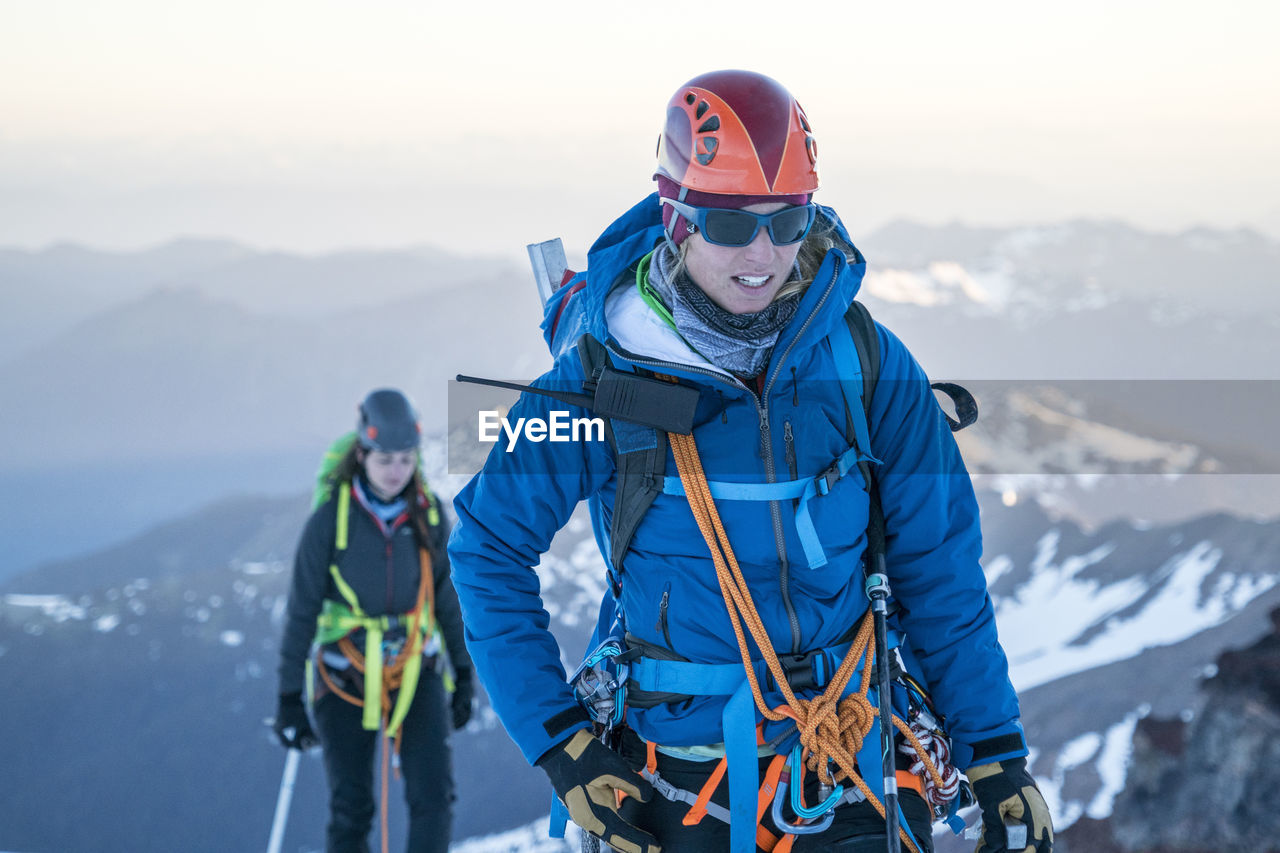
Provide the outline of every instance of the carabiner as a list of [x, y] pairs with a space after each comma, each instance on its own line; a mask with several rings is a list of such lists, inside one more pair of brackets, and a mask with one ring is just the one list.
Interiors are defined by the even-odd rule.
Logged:
[[821, 804], [814, 807], [804, 807], [801, 801], [803, 782], [803, 767], [800, 744], [793, 747], [789, 762], [791, 766], [791, 804], [792, 810], [798, 817], [809, 820], [813, 820], [833, 812], [836, 805], [844, 793], [843, 785], [836, 785], [827, 798]]
[[821, 821], [816, 823], [804, 824], [798, 822], [794, 824], [788, 823], [782, 813], [782, 806], [787, 794], [788, 784], [784, 778], [780, 778], [773, 802], [772, 815], [774, 823], [783, 833], [799, 835], [819, 833], [826, 830], [834, 820], [834, 809], [827, 812]]
[[[788, 760], [790, 775], [790, 784], [785, 780], [786, 773], [780, 778], [773, 802], [772, 813], [773, 820], [779, 829], [788, 834], [817, 834], [828, 828], [834, 820], [834, 809], [844, 795], [844, 787], [838, 784], [819, 806], [805, 808], [801, 801], [803, 785], [803, 765], [801, 745], [797, 744], [793, 748]], [[792, 811], [797, 817], [797, 823], [787, 823], [781, 811], [789, 787], [791, 792], [790, 803]], [[798, 821], [818, 821], [814, 823], [803, 824]]]
[[629, 677], [629, 665], [615, 661], [625, 651], [617, 639], [607, 639], [590, 653], [569, 680], [580, 703], [585, 706], [595, 721], [610, 729], [621, 723], [625, 713], [626, 683]]

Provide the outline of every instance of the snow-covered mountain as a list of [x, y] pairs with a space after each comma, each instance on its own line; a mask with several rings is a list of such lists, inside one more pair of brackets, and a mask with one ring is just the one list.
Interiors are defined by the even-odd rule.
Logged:
[[1280, 765], [1274, 759], [1280, 747], [1280, 608], [1270, 612], [1270, 631], [1244, 648], [1228, 650], [1197, 680], [1201, 698], [1201, 711], [1172, 717], [1145, 716], [1134, 725], [1124, 787], [1107, 818], [1085, 817], [1059, 836], [1062, 853], [1274, 853], [1280, 849], [1280, 814], [1275, 807], [1274, 789], [1280, 782]]

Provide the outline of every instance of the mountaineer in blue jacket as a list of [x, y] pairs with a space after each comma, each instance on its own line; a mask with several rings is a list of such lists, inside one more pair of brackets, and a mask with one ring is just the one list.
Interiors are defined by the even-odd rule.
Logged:
[[[902, 343], [883, 327], [870, 326], [878, 362], [865, 414], [845, 379], [860, 370], [848, 318], [866, 266], [833, 210], [815, 205], [816, 147], [805, 113], [780, 83], [753, 72], [707, 73], [680, 87], [669, 102], [658, 154], [657, 191], [616, 220], [591, 247], [585, 284], [572, 297], [612, 371], [662, 378], [697, 393], [690, 436], [612, 417], [608, 439], [498, 441], [483, 469], [455, 499], [458, 521], [448, 546], [471, 654], [497, 713], [527, 759], [543, 768], [574, 821], [618, 850], [890, 850], [885, 805], [896, 783], [902, 850], [932, 851], [931, 825], [955, 800], [959, 769], [969, 777], [984, 817], [979, 852], [1053, 849], [1049, 812], [1024, 764], [1027, 750], [982, 568], [978, 509], [964, 465], [923, 372]], [[619, 669], [627, 669], [625, 720], [600, 735], [568, 681], [533, 569], [581, 500], [589, 500], [598, 541], [612, 565], [599, 640], [613, 623]], [[873, 519], [882, 513], [884, 572], [892, 589], [898, 778], [882, 775], [864, 567]], [[581, 392], [594, 386], [581, 341], [534, 384], [541, 388]], [[658, 493], [636, 511], [637, 477], [624, 473], [632, 455], [657, 452], [658, 476], [638, 477]], [[551, 420], [566, 404], [527, 392], [506, 417]], [[619, 519], [633, 521], [619, 548]]]

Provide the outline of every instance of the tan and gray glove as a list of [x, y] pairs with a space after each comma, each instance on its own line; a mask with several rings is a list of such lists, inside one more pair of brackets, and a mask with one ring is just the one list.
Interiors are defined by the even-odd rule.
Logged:
[[652, 785], [628, 766], [619, 755], [610, 750], [585, 730], [579, 730], [570, 738], [552, 749], [535, 763], [548, 775], [554, 789], [565, 805], [572, 820], [585, 831], [603, 840], [616, 850], [626, 853], [660, 853], [661, 848], [653, 836], [624, 821], [618, 814], [618, 791], [646, 802], [654, 793]]
[[[983, 827], [982, 836], [974, 853], [1053, 853], [1053, 830], [1048, 808], [1031, 775], [1027, 771], [1024, 757], [970, 767], [966, 772], [981, 808]], [[1009, 843], [1025, 845], [1011, 847]]]

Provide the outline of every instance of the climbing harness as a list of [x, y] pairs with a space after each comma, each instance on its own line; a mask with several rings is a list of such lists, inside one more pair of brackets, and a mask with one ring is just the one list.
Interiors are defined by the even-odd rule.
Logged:
[[[345, 657], [363, 676], [365, 697], [380, 696], [380, 703], [367, 702], [341, 689], [330, 678], [323, 654], [319, 656], [317, 669], [328, 688], [349, 702], [364, 708], [362, 723], [366, 730], [378, 730], [385, 722], [388, 736], [394, 737], [408, 711], [420, 674], [423, 656], [433, 653], [448, 692], [453, 691], [453, 675], [444, 651], [443, 636], [434, 618], [434, 589], [431, 559], [425, 548], [419, 547], [420, 572], [419, 585], [414, 608], [403, 615], [369, 616], [362, 609], [354, 591], [342, 576], [335, 561], [330, 567], [330, 574], [346, 605], [328, 599], [317, 623], [316, 645], [322, 646], [336, 642]], [[350, 488], [344, 486], [337, 493], [335, 549], [339, 554], [347, 548]], [[394, 643], [383, 646], [387, 632], [404, 628], [405, 641], [397, 647]], [[365, 632], [364, 652], [358, 650], [349, 636], [358, 629]], [[393, 706], [390, 694], [397, 689], [399, 693]]]
[[[857, 758], [878, 720], [869, 695], [875, 655], [871, 614], [864, 617], [851, 647], [822, 693], [813, 699], [800, 699], [793, 691], [757, 611], [717, 511], [692, 436], [669, 434], [669, 439], [693, 514], [710, 550], [742, 658], [750, 700], [767, 721], [793, 720], [799, 734], [801, 764], [833, 790], [837, 782], [849, 781], [884, 819], [886, 807], [859, 772]], [[747, 763], [743, 774], [734, 773], [734, 742], [740, 734], [728, 725], [733, 706], [746, 704], [740, 688], [726, 705], [726, 750], [729, 763], [731, 814], [736, 814], [734, 776], [740, 776], [739, 790], [748, 773], [754, 776], [755, 768]], [[745, 633], [749, 632], [786, 702], [771, 708], [764, 701]], [[902, 720], [891, 714], [892, 723], [915, 748], [935, 785], [944, 786], [943, 779], [920, 741]], [[912, 853], [920, 850], [904, 822], [896, 834]], [[747, 849], [742, 837], [744, 825], [739, 821], [731, 833], [733, 850]], [[845, 697], [844, 693], [859, 661], [863, 661], [858, 689]], [[880, 704], [890, 706], [889, 697], [883, 696]]]

